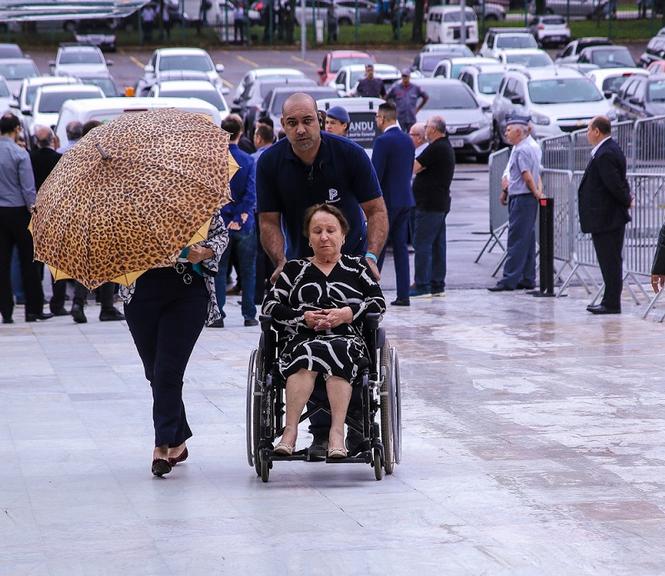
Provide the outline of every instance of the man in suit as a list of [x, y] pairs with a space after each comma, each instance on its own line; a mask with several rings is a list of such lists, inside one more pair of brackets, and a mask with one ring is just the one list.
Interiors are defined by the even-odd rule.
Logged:
[[631, 219], [628, 211], [631, 205], [632, 199], [626, 176], [626, 161], [622, 149], [611, 137], [611, 124], [606, 116], [596, 116], [590, 123], [587, 130], [587, 139], [592, 146], [591, 159], [586, 169], [578, 190], [579, 219], [582, 232], [591, 234], [594, 247], [605, 285], [604, 294], [600, 305], [588, 306], [587, 310], [594, 314], [619, 314], [621, 310], [621, 296], [623, 284], [622, 253], [626, 223]]
[[[397, 299], [390, 304], [398, 306], [409, 306], [409, 285], [410, 277], [408, 247], [409, 211], [415, 204], [411, 190], [411, 177], [413, 169], [415, 147], [410, 137], [399, 129], [395, 105], [383, 102], [378, 108], [376, 119], [377, 128], [383, 133], [374, 142], [372, 161], [383, 192], [389, 219], [389, 242], [392, 244], [397, 286]], [[378, 266], [381, 271], [386, 251], [385, 246], [379, 257]]]
[[54, 148], [55, 142], [55, 136], [51, 128], [44, 126], [36, 126], [34, 134], [34, 140], [35, 146], [30, 156], [35, 182], [35, 187], [38, 193], [41, 186], [58, 162], [61, 156]]

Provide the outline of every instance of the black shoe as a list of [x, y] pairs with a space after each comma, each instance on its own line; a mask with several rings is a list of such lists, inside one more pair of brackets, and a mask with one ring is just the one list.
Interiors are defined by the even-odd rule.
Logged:
[[172, 468], [168, 460], [159, 458], [160, 459], [154, 459], [152, 463], [152, 471], [153, 475], [160, 477], [171, 472]]
[[53, 317], [55, 315], [51, 313], [42, 313], [44, 312], [37, 314], [30, 314], [26, 313], [25, 317], [25, 321], [28, 322], [33, 322], [47, 320]]
[[513, 291], [514, 291], [514, 289], [509, 287], [502, 284], [498, 284], [496, 285], [488, 288], [488, 291], [492, 292]]
[[87, 323], [87, 318], [84, 312], [83, 307], [79, 304], [73, 304], [71, 310], [71, 314], [75, 323], [81, 323], [79, 324]]
[[357, 454], [365, 449], [369, 449], [364, 444], [364, 439], [362, 434], [351, 428], [349, 428], [345, 440], [345, 445], [348, 451], [348, 456], [353, 456]]
[[318, 434], [314, 434], [312, 442], [308, 449], [308, 453], [310, 457], [325, 459], [327, 454], [328, 446], [328, 441], [327, 436], [322, 435]]
[[594, 307], [588, 310], [593, 314], [599, 315], [602, 314], [621, 314], [621, 308], [616, 309], [607, 307], [603, 305], [599, 305], [601, 306]]
[[14, 323], [13, 318], [9, 316], [3, 316], [2, 319], [2, 323], [5, 324], [10, 324]]
[[521, 282], [519, 283], [518, 283], [516, 288], [518, 289], [522, 289], [531, 290], [535, 288], [535, 285], [530, 283]]
[[410, 306], [410, 301], [407, 297], [406, 299], [397, 298], [397, 299], [391, 302], [390, 304], [394, 306]]
[[600, 308], [602, 306], [600, 305], [588, 305], [586, 308], [587, 311], [592, 312], [592, 311]]
[[50, 305], [50, 310], [53, 315], [57, 317], [70, 315], [70, 312], [69, 312], [62, 306], [58, 308], [51, 306]]
[[244, 326], [248, 327], [255, 326], [256, 326], [260, 323], [254, 318], [244, 319]]
[[208, 323], [208, 327], [213, 328], [224, 328], [224, 320], [220, 318], [220, 319], [217, 320], [209, 324]]
[[441, 297], [445, 296], [445, 289], [444, 285], [440, 285], [433, 283], [432, 282], [431, 293], [433, 297]]
[[117, 309], [114, 307], [108, 310], [103, 310], [100, 312], [99, 319], [101, 321], [120, 321], [125, 320], [125, 316]]

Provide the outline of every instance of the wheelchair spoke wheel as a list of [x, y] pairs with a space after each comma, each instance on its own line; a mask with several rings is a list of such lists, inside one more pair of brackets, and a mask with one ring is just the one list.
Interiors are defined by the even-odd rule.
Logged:
[[393, 369], [395, 389], [395, 417], [393, 421], [394, 456], [395, 464], [400, 464], [402, 453], [402, 435], [401, 412], [401, 382], [399, 362], [399, 356], [397, 351], [394, 347], [392, 351], [394, 371]]
[[255, 447], [254, 442], [254, 395], [256, 384], [256, 363], [257, 349], [253, 349], [251, 353], [248, 366], [247, 381], [246, 404], [246, 446], [248, 463], [250, 467], [254, 466]]
[[380, 360], [381, 364], [381, 374], [383, 377], [383, 384], [381, 390], [380, 408], [381, 416], [381, 439], [384, 450], [384, 466], [386, 474], [393, 474], [395, 462], [395, 423], [397, 410], [395, 398], [395, 376], [394, 355], [387, 339], [382, 347]]

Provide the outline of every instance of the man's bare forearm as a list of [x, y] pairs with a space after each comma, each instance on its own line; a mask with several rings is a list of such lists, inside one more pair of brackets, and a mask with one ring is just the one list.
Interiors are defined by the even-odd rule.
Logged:
[[284, 238], [280, 224], [280, 213], [263, 213], [259, 215], [260, 237], [261, 245], [275, 266], [282, 264], [286, 261], [284, 246]]
[[368, 238], [368, 251], [378, 256], [381, 252], [385, 244], [388, 234], [389, 224], [387, 210], [383, 198], [379, 198], [361, 204], [367, 218]]

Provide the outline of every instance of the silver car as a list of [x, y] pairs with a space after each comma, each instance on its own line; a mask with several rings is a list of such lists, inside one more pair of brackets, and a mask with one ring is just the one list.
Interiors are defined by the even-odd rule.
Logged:
[[491, 122], [470, 88], [459, 80], [434, 78], [430, 79], [416, 79], [411, 81], [419, 86], [428, 94], [429, 98], [425, 106], [417, 113], [417, 122], [425, 122], [432, 116], [439, 115], [443, 117], [446, 122], [450, 142], [456, 153], [462, 155], [474, 155], [479, 162], [486, 162], [491, 151]]

